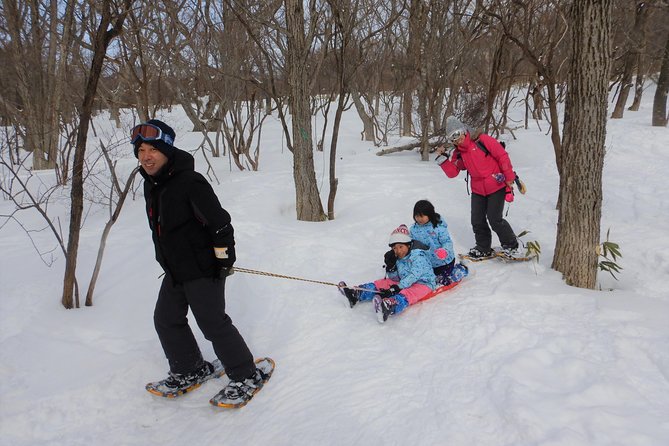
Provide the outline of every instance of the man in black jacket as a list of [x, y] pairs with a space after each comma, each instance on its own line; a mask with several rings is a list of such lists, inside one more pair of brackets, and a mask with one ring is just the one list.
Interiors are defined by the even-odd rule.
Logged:
[[164, 380], [147, 384], [147, 390], [156, 395], [174, 397], [198, 387], [203, 382], [222, 373], [221, 367], [204, 360], [187, 319], [189, 307], [206, 339], [212, 342], [213, 348], [233, 386], [240, 397], [249, 399], [268, 377], [263, 365], [256, 366], [249, 348], [225, 311], [225, 281], [236, 259], [234, 233], [229, 213], [222, 207], [211, 186], [203, 176], [194, 170], [194, 158], [188, 153], [173, 146], [175, 131], [162, 121], [154, 119], [134, 127], [131, 137], [135, 155], [141, 164], [140, 173], [144, 179], [144, 191], [146, 210], [154, 244], [156, 258], [165, 272], [154, 312], [154, 324], [170, 367], [169, 377]]

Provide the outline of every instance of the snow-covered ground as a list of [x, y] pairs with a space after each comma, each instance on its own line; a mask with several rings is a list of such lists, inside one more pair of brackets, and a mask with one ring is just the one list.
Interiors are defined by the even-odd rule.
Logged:
[[[146, 382], [166, 377], [167, 365], [152, 325], [153, 308], [160, 281], [140, 192], [125, 207], [110, 236], [93, 307], [66, 311], [60, 304], [64, 262], [58, 251], [51, 269], [40, 261], [24, 231], [14, 222], [6, 222], [0, 233], [0, 445], [202, 445], [234, 443], [240, 445], [669, 445], [669, 234], [665, 231], [669, 218], [669, 130], [650, 126], [652, 91], [647, 91], [641, 109], [609, 122], [605, 163], [602, 238], [610, 227], [612, 240], [622, 245], [620, 281], [600, 272], [601, 292], [568, 287], [550, 267], [556, 234], [558, 178], [546, 122], [516, 131], [517, 140], [505, 135], [514, 165], [529, 189], [510, 206], [508, 219], [516, 231], [531, 230], [526, 240], [539, 240], [543, 249], [538, 263], [507, 264], [495, 261], [471, 265], [471, 276], [457, 289], [415, 306], [380, 326], [369, 303], [350, 309], [335, 287], [293, 280], [238, 273], [227, 281], [227, 309], [256, 356], [272, 356], [278, 365], [272, 379], [247, 407], [234, 412], [212, 408], [207, 400], [222, 387], [222, 380], [209, 381], [199, 390], [175, 400], [160, 399], [143, 391]], [[279, 123], [271, 117], [264, 130], [259, 172], [230, 171], [228, 158], [213, 160], [221, 185], [213, 185], [236, 228], [238, 266], [319, 281], [359, 283], [380, 277], [389, 234], [400, 223], [411, 224], [414, 202], [429, 198], [445, 218], [459, 253], [474, 245], [464, 176], [449, 181], [434, 162], [421, 162], [415, 151], [376, 157], [377, 148], [360, 140], [361, 124], [353, 111], [346, 113], [338, 150], [336, 220], [322, 223], [296, 222], [291, 155], [282, 141]], [[84, 291], [88, 284], [106, 211], [95, 207], [87, 215], [81, 241], [78, 277]], [[201, 142], [178, 108], [160, 116], [176, 128], [178, 147], [192, 151]], [[315, 153], [317, 175], [324, 203], [328, 193], [327, 154]], [[49, 232], [31, 234], [43, 250], [56, 245]], [[24, 213], [19, 216], [30, 230], [44, 227], [37, 215]], [[126, 172], [137, 164], [129, 145], [120, 165]], [[55, 198], [49, 212], [62, 214], [61, 227], [67, 228], [65, 207]], [[213, 349], [194, 328], [206, 357], [213, 359]], [[95, 122], [100, 135], [112, 129], [104, 115]], [[0, 200], [0, 215], [13, 211], [12, 203]], [[196, 166], [203, 172], [205, 164], [200, 156]]]

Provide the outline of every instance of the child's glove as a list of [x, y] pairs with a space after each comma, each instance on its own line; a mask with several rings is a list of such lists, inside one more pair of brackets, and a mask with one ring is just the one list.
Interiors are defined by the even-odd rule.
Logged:
[[379, 294], [382, 298], [386, 298], [391, 297], [399, 293], [401, 289], [398, 285], [393, 285], [388, 289], [381, 289]]
[[385, 267], [387, 272], [394, 271], [396, 268], [396, 264], [397, 258], [393, 250], [390, 250], [385, 253], [384, 257], [384, 261]]
[[443, 260], [447, 258], [448, 256], [448, 251], [443, 248], [439, 248], [434, 251], [436, 256], [440, 259]]

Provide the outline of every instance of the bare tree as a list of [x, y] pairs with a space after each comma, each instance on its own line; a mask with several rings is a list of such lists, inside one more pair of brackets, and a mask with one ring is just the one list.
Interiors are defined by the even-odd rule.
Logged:
[[624, 57], [623, 70], [620, 81], [621, 84], [617, 100], [611, 118], [615, 119], [619, 119], [623, 117], [625, 107], [632, 84], [632, 78], [634, 71], [639, 63], [645, 41], [645, 32], [649, 9], [647, 1], [639, 1], [636, 5], [634, 24], [627, 37], [627, 48]]
[[111, 159], [108, 148], [100, 141], [100, 149], [103, 156], [110, 175], [110, 190], [106, 195], [108, 202], [109, 219], [106, 223], [102, 232], [95, 264], [86, 295], [85, 302], [85, 306], [92, 306], [95, 287], [100, 273], [107, 240], [113, 226], [119, 217], [125, 201], [131, 189], [135, 177], [139, 170], [139, 167], [134, 168], [130, 173], [122, 187], [117, 170], [117, 163]]
[[[331, 38], [324, 39], [334, 48], [332, 52], [336, 69], [336, 86], [333, 86], [333, 96], [338, 96], [330, 145], [329, 172], [330, 191], [328, 197], [327, 215], [330, 220], [335, 218], [334, 205], [338, 183], [336, 175], [337, 144], [342, 117], [350, 96], [364, 124], [363, 133], [367, 140], [375, 139], [374, 129], [375, 124], [362, 103], [361, 96], [357, 90], [360, 86], [358, 82], [365, 76], [360, 73], [361, 68], [373, 58], [373, 49], [386, 32], [400, 15], [402, 8], [396, 8], [396, 4], [381, 5], [376, 2], [352, 2], [348, 0], [328, 0], [331, 18], [328, 24], [332, 27]], [[368, 76], [378, 79], [379, 73]], [[326, 37], [331, 35], [326, 30]]]
[[142, 0], [139, 7], [130, 9], [127, 16], [126, 32], [121, 33], [113, 45], [115, 49], [115, 57], [111, 60], [116, 66], [120, 80], [124, 87], [123, 91], [127, 91], [141, 121], [146, 121], [154, 117], [161, 101], [159, 94], [163, 85], [163, 77], [168, 57], [160, 57], [165, 51], [160, 45], [158, 35], [162, 28], [168, 25], [166, 17], [161, 15], [156, 3]]
[[[66, 255], [66, 248], [61, 230], [59, 217], [49, 214], [49, 207], [55, 200], [51, 199], [62, 191], [62, 185], [45, 183], [41, 177], [33, 175], [32, 171], [26, 164], [26, 158], [14, 160], [12, 156], [11, 143], [0, 142], [0, 170], [2, 174], [0, 178], [0, 191], [4, 197], [14, 203], [15, 208], [10, 214], [0, 215], [0, 230], [8, 221], [15, 221], [24, 231], [30, 240], [33, 247], [43, 262], [50, 267], [53, 263], [53, 251], [60, 247], [61, 252]], [[35, 242], [33, 234], [47, 230], [52, 234], [57, 241], [58, 247], [45, 249]], [[47, 226], [39, 229], [27, 227], [20, 217], [20, 213], [36, 211]]]
[[[314, 47], [322, 42], [321, 5], [317, 0], [311, 0], [305, 4], [300, 0], [284, 0], [256, 6], [253, 10], [247, 8], [246, 2], [234, 2], [225, 0], [225, 4], [235, 13], [262, 54], [268, 77], [268, 86], [258, 85], [275, 101], [286, 139], [287, 145], [293, 156], [293, 175], [296, 193], [296, 211], [298, 220], [307, 221], [322, 221], [327, 219], [322, 206], [316, 180], [313, 155], [313, 135], [311, 119], [311, 96], [322, 62], [323, 52], [316, 52]], [[284, 111], [284, 93], [287, 98], [291, 117], [289, 124]], [[284, 82], [288, 87], [283, 88]]]
[[[79, 306], [79, 294], [76, 285], [76, 269], [83, 208], [83, 171], [89, 126], [98, 84], [107, 50], [111, 40], [120, 34], [124, 21], [129, 10], [132, 0], [125, 0], [117, 11], [112, 0], [105, 0], [102, 4], [98, 3], [100, 16], [96, 29], [91, 31], [91, 40], [93, 44], [93, 53], [80, 113], [73, 165], [70, 220], [62, 297], [61, 301], [64, 307], [68, 309]], [[90, 3], [90, 11], [93, 16], [97, 11], [94, 5]]]
[[572, 2], [568, 21], [572, 26], [572, 53], [565, 114], [560, 191], [562, 198], [559, 205], [558, 228], [556, 244], [552, 267], [563, 274], [567, 285], [595, 289], [598, 263], [596, 248], [599, 244], [602, 196], [602, 176], [605, 147], [607, 113], [608, 81], [611, 65], [610, 37], [612, 0], [583, 0]]
[[546, 91], [545, 98], [548, 106], [551, 138], [555, 154], [558, 171], [561, 171], [562, 150], [559, 126], [560, 115], [558, 108], [559, 99], [557, 88], [563, 77], [563, 65], [566, 59], [566, 52], [564, 46], [569, 41], [565, 39], [568, 29], [561, 2], [554, 0], [532, 0], [524, 2], [508, 0], [496, 1], [484, 8], [485, 15], [494, 19], [505, 36], [521, 50], [526, 61], [534, 67]]
[[64, 111], [72, 107], [66, 107], [64, 94], [74, 36], [75, 11], [80, 5], [78, 1], [67, 2], [63, 5], [55, 0], [45, 2], [6, 0], [1, 5], [4, 33], [2, 40], [2, 52], [7, 61], [1, 87], [4, 92], [12, 91], [11, 96], [2, 95], [2, 104], [6, 114], [10, 116], [23, 142], [23, 149], [33, 153], [33, 168], [38, 170], [56, 168], [59, 146], [60, 124]]

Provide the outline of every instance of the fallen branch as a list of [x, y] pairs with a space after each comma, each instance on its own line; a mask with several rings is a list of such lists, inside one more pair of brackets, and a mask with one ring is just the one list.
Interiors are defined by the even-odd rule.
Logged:
[[[401, 151], [412, 150], [421, 146], [422, 142], [420, 141], [414, 141], [414, 142], [401, 146], [388, 148], [381, 150], [376, 153], [377, 156], [382, 156], [387, 154], [399, 152]], [[445, 143], [445, 141], [442, 135], [435, 135], [438, 137], [436, 139], [428, 141], [428, 145], [430, 148], [430, 152], [433, 152], [436, 148]]]

